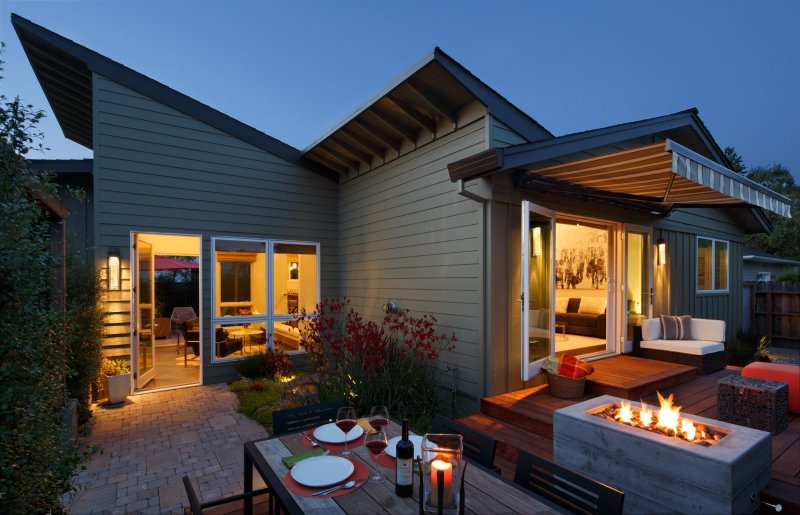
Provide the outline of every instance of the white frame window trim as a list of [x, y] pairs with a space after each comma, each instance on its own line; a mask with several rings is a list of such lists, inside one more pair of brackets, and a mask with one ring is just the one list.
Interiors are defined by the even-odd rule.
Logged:
[[[714, 294], [729, 293], [730, 269], [730, 241], [716, 238], [698, 235], [696, 238], [695, 253], [696, 251], [695, 262], [695, 280], [696, 292], [699, 294]], [[699, 284], [700, 272], [699, 261], [700, 257], [699, 252], [700, 239], [706, 240], [711, 242], [711, 275], [709, 283], [712, 289], [701, 289]], [[715, 289], [714, 286], [716, 282], [717, 274], [716, 258], [717, 243], [724, 243], [726, 246], [726, 259], [725, 282], [726, 287], [723, 289]]]
[[[294, 315], [274, 312], [274, 264], [275, 246], [282, 244], [312, 246], [316, 248], [316, 291], [317, 297], [314, 304], [320, 303], [321, 281], [321, 247], [319, 242], [304, 241], [283, 239], [268, 239], [247, 237], [225, 236], [211, 236], [211, 325], [210, 329], [211, 347], [211, 363], [221, 363], [242, 360], [246, 356], [218, 357], [216, 351], [216, 326], [220, 324], [233, 325], [264, 323], [270, 337], [267, 343], [268, 348], [274, 348], [274, 323], [294, 319]], [[245, 241], [265, 244], [266, 254], [265, 286], [266, 290], [266, 312], [262, 314], [245, 316], [217, 316], [217, 293], [216, 289], [217, 270], [216, 241]], [[304, 350], [294, 350], [287, 353], [294, 354], [304, 353]]]

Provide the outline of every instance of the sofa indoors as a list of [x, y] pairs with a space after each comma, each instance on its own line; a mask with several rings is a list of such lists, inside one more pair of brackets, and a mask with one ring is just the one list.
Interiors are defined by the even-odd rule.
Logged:
[[718, 320], [691, 318], [690, 325], [690, 339], [664, 339], [661, 317], [642, 320], [642, 340], [639, 345], [639, 356], [646, 358], [693, 366], [697, 368], [699, 374], [706, 374], [724, 368], [726, 364], [725, 345], [725, 321]]
[[555, 321], [566, 325], [565, 330], [567, 334], [580, 335], [606, 339], [606, 305], [607, 301], [605, 297], [558, 297], [556, 301]]

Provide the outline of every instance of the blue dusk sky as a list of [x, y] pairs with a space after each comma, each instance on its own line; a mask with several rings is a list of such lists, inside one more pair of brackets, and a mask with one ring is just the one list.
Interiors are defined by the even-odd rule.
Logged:
[[[302, 150], [350, 114], [436, 45], [555, 134], [561, 135], [660, 115], [695, 107], [721, 147], [734, 146], [749, 167], [782, 162], [800, 182], [800, 1], [547, 2], [527, 1], [261, 1], [0, 1], [0, 39], [6, 43], [1, 89], [8, 96], [19, 96], [50, 114], [50, 109], [10, 23], [10, 14], [16, 13], [169, 86]], [[91, 158], [91, 151], [65, 139], [53, 116], [43, 122], [47, 158]]]

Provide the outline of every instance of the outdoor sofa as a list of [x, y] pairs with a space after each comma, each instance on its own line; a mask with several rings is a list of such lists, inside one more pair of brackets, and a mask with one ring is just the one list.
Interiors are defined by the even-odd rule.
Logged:
[[653, 318], [642, 320], [642, 340], [639, 346], [639, 355], [645, 358], [693, 366], [697, 368], [699, 374], [707, 374], [725, 367], [726, 362], [725, 347], [725, 322], [720, 320], [692, 318], [690, 322], [690, 339], [669, 340], [663, 339], [663, 331], [661, 318]]

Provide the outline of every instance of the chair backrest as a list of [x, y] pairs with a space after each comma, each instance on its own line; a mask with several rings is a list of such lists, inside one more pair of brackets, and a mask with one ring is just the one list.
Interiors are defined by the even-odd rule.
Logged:
[[186, 342], [199, 342], [199, 331], [197, 328], [193, 328], [192, 320], [184, 321], [179, 323], [180, 330]]
[[497, 443], [495, 439], [487, 435], [481, 433], [465, 425], [441, 415], [437, 414], [433, 422], [432, 433], [439, 433], [444, 432], [461, 434], [463, 438], [464, 452], [465, 457], [473, 460], [481, 465], [490, 468], [494, 467], [494, 460]]
[[520, 449], [514, 477], [515, 483], [525, 487], [537, 494], [543, 496], [575, 513], [586, 514], [621, 514], [624, 500], [624, 493], [614, 488], [521, 450]]
[[343, 402], [339, 400], [330, 401], [272, 412], [273, 436], [278, 435], [318, 426], [318, 425], [335, 421], [338, 409], [343, 406]]
[[202, 508], [201, 503], [194, 489], [188, 476], [184, 476], [183, 481], [189, 502], [192, 515], [202, 515], [203, 511]]
[[174, 307], [173, 311], [170, 318], [174, 321], [179, 322], [197, 318], [197, 316], [192, 306], [187, 306], [185, 307]]

